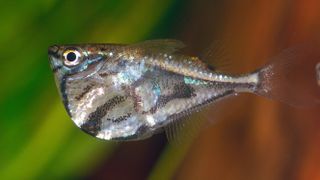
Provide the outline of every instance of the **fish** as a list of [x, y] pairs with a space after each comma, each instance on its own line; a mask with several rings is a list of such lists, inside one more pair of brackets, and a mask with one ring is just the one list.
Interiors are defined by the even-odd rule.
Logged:
[[[100, 139], [120, 141], [142, 140], [150, 137], [155, 134], [166, 130], [169, 125], [182, 119], [187, 116], [221, 100], [243, 93], [251, 93], [273, 99], [287, 100], [284, 97], [291, 93], [279, 91], [278, 85], [289, 81], [283, 79], [281, 73], [291, 68], [288, 61], [292, 60], [292, 51], [289, 50], [281, 54], [272, 62], [250, 73], [234, 74], [222, 72], [207, 64], [198, 57], [187, 55], [180, 50], [186, 46], [181, 41], [169, 39], [161, 39], [159, 40], [148, 40], [143, 42], [131, 44], [86, 44], [54, 45], [49, 47], [48, 52], [50, 65], [61, 97], [65, 108], [74, 123], [82, 130], [90, 135]], [[301, 97], [296, 95], [302, 87], [294, 92], [294, 98]], [[304, 95], [299, 99], [305, 99]]]

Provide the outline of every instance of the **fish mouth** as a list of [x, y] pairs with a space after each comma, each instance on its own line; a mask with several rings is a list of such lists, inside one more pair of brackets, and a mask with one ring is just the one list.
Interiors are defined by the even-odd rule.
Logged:
[[57, 54], [57, 53], [59, 49], [59, 47], [55, 45], [51, 46], [48, 48], [48, 54], [51, 56]]
[[55, 45], [51, 46], [48, 49], [49, 62], [52, 70], [54, 71], [52, 72], [55, 72], [62, 68], [62, 64], [61, 66], [57, 61], [58, 58], [59, 60], [59, 54], [58, 56], [59, 48], [59, 47]]
[[56, 57], [57, 59], [58, 55], [59, 47], [55, 45], [51, 46], [48, 48], [48, 54], [50, 59], [52, 59], [52, 57]]

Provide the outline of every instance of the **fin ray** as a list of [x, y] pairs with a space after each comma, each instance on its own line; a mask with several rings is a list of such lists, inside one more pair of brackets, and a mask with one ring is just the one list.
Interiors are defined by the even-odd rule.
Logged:
[[208, 62], [208, 68], [214, 71], [227, 71], [230, 66], [231, 62], [230, 58], [230, 54], [228, 51], [228, 46], [226, 42], [224, 41], [215, 40], [207, 49], [206, 49], [201, 57], [206, 61]]
[[314, 72], [317, 63], [320, 59], [320, 52], [313, 45], [309, 44], [308, 45], [304, 44], [299, 46], [287, 49], [271, 60], [269, 64], [263, 68], [258, 72], [260, 77], [260, 83], [257, 89], [256, 94], [264, 96], [273, 99], [279, 100], [288, 104], [295, 106], [312, 106], [318, 104], [320, 99], [320, 89], [317, 83], [316, 76]]
[[205, 118], [200, 116], [200, 113], [196, 113], [192, 115], [184, 117], [184, 118], [174, 120], [164, 127], [165, 133], [167, 137], [169, 143], [173, 145], [181, 145], [185, 143], [186, 141], [190, 141], [190, 139], [194, 139], [198, 134], [205, 120]]
[[177, 40], [171, 39], [160, 39], [156, 40], [147, 40], [143, 42], [134, 44], [133, 45], [129, 45], [129, 47], [135, 48], [139, 48], [147, 52], [154, 53], [162, 53], [164, 52], [169, 53], [173, 53], [185, 47], [185, 44], [182, 42]]

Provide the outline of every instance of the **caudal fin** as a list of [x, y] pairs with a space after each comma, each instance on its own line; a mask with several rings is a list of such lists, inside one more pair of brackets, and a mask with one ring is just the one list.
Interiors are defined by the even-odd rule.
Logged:
[[317, 49], [316, 46], [310, 45], [302, 45], [297, 47], [287, 49], [271, 60], [271, 62], [259, 71], [259, 77], [260, 83], [257, 89], [256, 93], [258, 94], [272, 99], [279, 100], [285, 103], [295, 106], [311, 106], [315, 105], [320, 104], [320, 87], [317, 83], [317, 74], [316, 67], [318, 62], [320, 62], [320, 48]]

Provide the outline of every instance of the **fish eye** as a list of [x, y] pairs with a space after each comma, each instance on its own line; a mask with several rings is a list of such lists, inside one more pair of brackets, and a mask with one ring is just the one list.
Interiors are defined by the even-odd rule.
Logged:
[[79, 64], [81, 56], [80, 52], [76, 50], [66, 50], [63, 54], [64, 59], [64, 63], [69, 66], [73, 66]]

